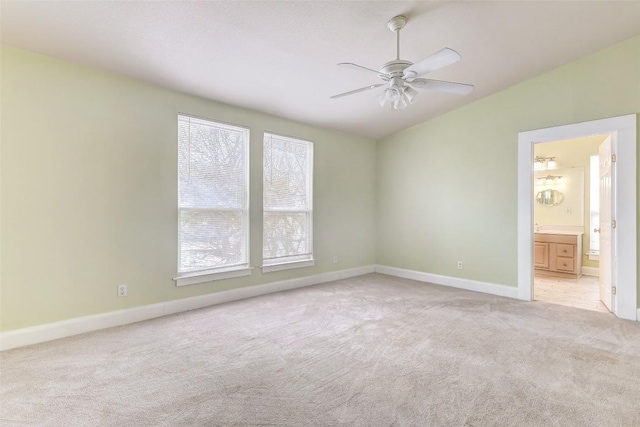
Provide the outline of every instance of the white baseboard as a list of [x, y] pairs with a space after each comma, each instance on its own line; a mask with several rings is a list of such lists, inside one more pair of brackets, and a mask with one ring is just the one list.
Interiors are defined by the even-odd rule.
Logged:
[[375, 272], [430, 283], [490, 294], [517, 299], [519, 299], [518, 288], [495, 284], [491, 283], [434, 274], [380, 265], [376, 265]]
[[599, 277], [599, 268], [597, 267], [592, 267], [582, 266], [581, 271], [583, 275]]
[[277, 292], [294, 289], [371, 273], [376, 270], [375, 266], [371, 265], [276, 282], [239, 288], [193, 297], [170, 301], [83, 317], [0, 333], [0, 351], [16, 348], [116, 326], [124, 325], [176, 313]]

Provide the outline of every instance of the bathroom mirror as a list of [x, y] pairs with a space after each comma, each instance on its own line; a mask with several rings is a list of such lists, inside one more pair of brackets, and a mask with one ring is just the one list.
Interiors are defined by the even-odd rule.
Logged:
[[562, 203], [564, 196], [560, 191], [552, 189], [546, 189], [537, 193], [536, 197], [536, 201], [540, 204], [546, 206], [553, 206]]

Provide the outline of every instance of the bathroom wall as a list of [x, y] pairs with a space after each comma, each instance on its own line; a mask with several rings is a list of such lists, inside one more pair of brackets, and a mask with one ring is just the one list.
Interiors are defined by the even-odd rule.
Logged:
[[[583, 167], [573, 167], [571, 168], [560, 168], [552, 170], [536, 171], [534, 175], [534, 219], [536, 224], [549, 226], [556, 225], [567, 225], [584, 227], [585, 221], [585, 207], [584, 203], [585, 197], [585, 172]], [[547, 191], [547, 190], [556, 191], [562, 195], [559, 203], [552, 205], [541, 204], [538, 198], [539, 193]], [[563, 178], [556, 179], [550, 184], [547, 183], [545, 178], [550, 176]], [[538, 180], [542, 180], [541, 185]]]

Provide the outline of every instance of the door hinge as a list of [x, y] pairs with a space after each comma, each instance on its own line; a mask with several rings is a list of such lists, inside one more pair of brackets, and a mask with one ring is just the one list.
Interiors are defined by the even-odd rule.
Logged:
[[614, 287], [612, 287], [611, 291], [613, 295], [616, 295], [617, 291], [617, 289], [614, 285]]
[[612, 220], [611, 224], [612, 228], [612, 229], [616, 229], [617, 225], [617, 221], [616, 220]]
[[617, 161], [617, 157], [616, 154], [612, 154], [611, 158], [611, 162], [614, 163]]

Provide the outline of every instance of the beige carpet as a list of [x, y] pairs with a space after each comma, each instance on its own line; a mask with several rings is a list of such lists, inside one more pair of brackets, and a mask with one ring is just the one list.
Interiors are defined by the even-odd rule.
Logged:
[[205, 426], [220, 425], [329, 426], [640, 426], [640, 323], [620, 320], [611, 315], [538, 302], [529, 303], [373, 274], [342, 281], [241, 301], [1, 353], [0, 422], [2, 426]]

